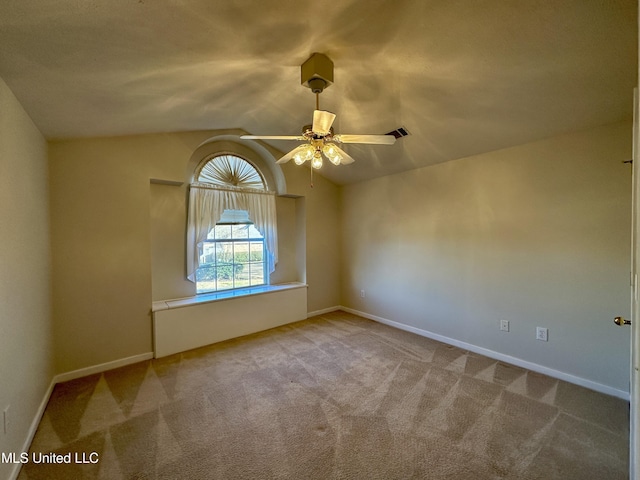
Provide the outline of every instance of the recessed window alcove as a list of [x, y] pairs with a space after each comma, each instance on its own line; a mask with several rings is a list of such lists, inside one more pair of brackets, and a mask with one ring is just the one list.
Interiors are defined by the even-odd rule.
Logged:
[[[238, 137], [218, 135], [196, 148], [187, 163], [183, 183], [153, 180], [150, 185], [150, 224], [153, 314], [154, 318], [154, 351], [159, 356], [266, 329], [281, 324], [306, 318], [306, 246], [304, 198], [287, 195], [285, 176], [273, 156], [263, 147], [246, 145]], [[211, 292], [197, 295], [196, 284], [186, 279], [186, 233], [190, 184], [202, 182], [223, 187], [257, 188], [275, 192], [278, 239], [278, 261], [273, 272], [259, 285]], [[242, 217], [242, 212], [226, 211], [223, 217], [234, 221]], [[276, 296], [292, 307], [290, 313], [282, 311], [282, 302]], [[254, 279], [260, 275], [254, 271]]]

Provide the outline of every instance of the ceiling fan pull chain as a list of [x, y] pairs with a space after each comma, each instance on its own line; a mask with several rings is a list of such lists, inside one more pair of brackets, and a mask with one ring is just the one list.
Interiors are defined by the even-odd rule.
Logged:
[[312, 166], [310, 169], [310, 187], [312, 188], [314, 187], [313, 182], [313, 170], [314, 170]]

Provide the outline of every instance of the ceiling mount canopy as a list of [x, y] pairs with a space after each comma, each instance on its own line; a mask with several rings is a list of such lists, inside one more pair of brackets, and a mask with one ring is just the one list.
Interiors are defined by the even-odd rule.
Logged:
[[301, 65], [301, 84], [311, 89], [313, 93], [318, 94], [333, 83], [334, 66], [332, 61], [325, 55], [321, 53], [315, 53]]
[[301, 83], [316, 94], [316, 108], [314, 112], [312, 124], [304, 126], [301, 135], [295, 136], [267, 136], [245, 135], [240, 138], [255, 140], [292, 140], [306, 142], [292, 150], [279, 159], [276, 163], [283, 164], [293, 159], [296, 164], [301, 165], [310, 160], [312, 168], [318, 169], [322, 167], [324, 157], [336, 165], [353, 163], [354, 159], [339, 147], [335, 143], [349, 143], [368, 144], [391, 145], [395, 143], [396, 137], [390, 134], [380, 135], [369, 135], [335, 134], [332, 125], [337, 115], [333, 113], [319, 109], [319, 95], [322, 91], [333, 83], [333, 62], [325, 55], [321, 53], [315, 53], [301, 65]]

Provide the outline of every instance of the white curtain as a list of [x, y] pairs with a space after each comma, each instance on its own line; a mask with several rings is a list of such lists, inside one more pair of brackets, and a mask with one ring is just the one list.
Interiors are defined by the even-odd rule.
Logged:
[[202, 244], [211, 230], [220, 219], [225, 209], [240, 210], [246, 210], [258, 231], [263, 235], [267, 254], [266, 262], [268, 273], [273, 273], [278, 258], [277, 235], [277, 226], [275, 202], [275, 193], [260, 190], [219, 187], [197, 182], [190, 185], [189, 205], [186, 246], [187, 252], [187, 278], [194, 283], [196, 271], [199, 266], [199, 248]]

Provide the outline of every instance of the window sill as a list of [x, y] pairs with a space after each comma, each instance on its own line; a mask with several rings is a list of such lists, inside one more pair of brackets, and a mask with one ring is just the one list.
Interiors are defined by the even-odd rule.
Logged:
[[242, 297], [266, 294], [278, 291], [300, 288], [307, 288], [306, 284], [298, 282], [291, 282], [291, 283], [272, 285], [265, 285], [226, 291], [201, 294], [193, 297], [157, 301], [152, 303], [152, 312], [185, 307], [193, 305], [203, 304]]

